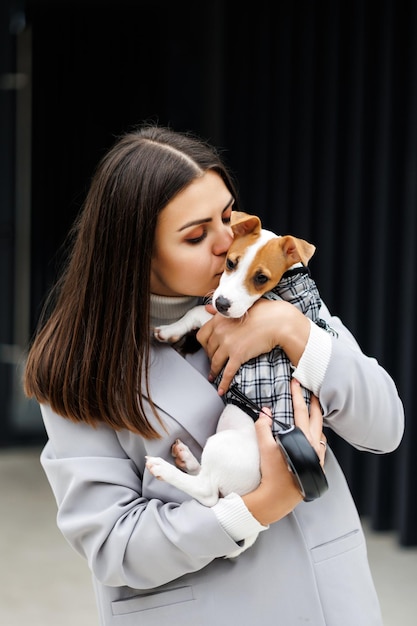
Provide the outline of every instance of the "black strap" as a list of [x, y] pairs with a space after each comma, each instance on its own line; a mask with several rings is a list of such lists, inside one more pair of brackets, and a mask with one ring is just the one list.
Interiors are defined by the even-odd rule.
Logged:
[[310, 277], [311, 275], [309, 267], [303, 265], [301, 266], [291, 268], [284, 273], [282, 277], [283, 278], [288, 278], [298, 274], [308, 274]]

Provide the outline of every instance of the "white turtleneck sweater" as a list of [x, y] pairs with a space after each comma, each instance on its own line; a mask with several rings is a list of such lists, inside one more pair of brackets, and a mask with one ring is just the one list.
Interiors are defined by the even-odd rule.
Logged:
[[[306, 347], [297, 367], [294, 371], [294, 375], [302, 385], [311, 390], [314, 394], [318, 395], [331, 355], [331, 339], [329, 334], [310, 320], [311, 328], [310, 335]], [[219, 522], [226, 532], [236, 541], [241, 541], [255, 534], [267, 529], [267, 527], [260, 524], [251, 514], [239, 495], [232, 493], [218, 501], [215, 506], [211, 507]], [[201, 299], [197, 297], [167, 297], [151, 294], [151, 328], [176, 321], [194, 306], [201, 303]]]

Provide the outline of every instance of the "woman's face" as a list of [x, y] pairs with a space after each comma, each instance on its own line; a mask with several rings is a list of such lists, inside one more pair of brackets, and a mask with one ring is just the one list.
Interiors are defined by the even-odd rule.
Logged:
[[173, 199], [160, 213], [157, 224], [151, 269], [151, 293], [167, 296], [180, 296], [184, 295], [207, 296], [217, 287], [224, 265], [226, 254], [233, 238], [230, 222], [234, 199], [219, 174], [213, 171], [208, 171], [200, 178], [196, 179]]

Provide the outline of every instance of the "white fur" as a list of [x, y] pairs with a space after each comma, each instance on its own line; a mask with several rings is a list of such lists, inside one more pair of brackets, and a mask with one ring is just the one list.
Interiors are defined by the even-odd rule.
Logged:
[[[181, 457], [185, 472], [160, 457], [147, 457], [146, 466], [152, 475], [171, 484], [207, 506], [213, 506], [219, 499], [233, 492], [242, 495], [255, 489], [260, 483], [260, 459], [254, 423], [248, 415], [233, 404], [228, 404], [219, 419], [216, 434], [208, 438], [201, 457], [200, 465], [187, 446], [181, 442], [177, 442], [176, 455]], [[227, 555], [228, 559], [236, 557], [256, 541], [258, 533], [245, 539], [241, 547]]]
[[210, 319], [212, 318], [211, 313], [207, 312], [204, 305], [200, 305], [189, 310], [179, 321], [166, 325], [162, 325], [154, 330], [155, 337], [160, 341], [176, 342], [184, 335], [194, 329], [199, 328]]
[[262, 228], [259, 238], [251, 245], [246, 248], [244, 256], [240, 260], [237, 269], [231, 273], [223, 272], [218, 286], [213, 295], [212, 302], [216, 308], [216, 301], [219, 296], [226, 298], [231, 304], [227, 312], [227, 317], [238, 318], [243, 316], [246, 312], [259, 297], [259, 294], [251, 294], [246, 291], [244, 285], [244, 281], [250, 266], [257, 252], [270, 240], [277, 237], [275, 233]]

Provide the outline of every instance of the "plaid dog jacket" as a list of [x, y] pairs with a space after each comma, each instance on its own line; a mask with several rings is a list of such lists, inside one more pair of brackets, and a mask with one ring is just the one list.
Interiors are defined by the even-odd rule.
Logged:
[[[271, 352], [263, 354], [243, 364], [235, 375], [232, 384], [236, 384], [239, 390], [260, 407], [265, 406], [271, 408], [273, 421], [272, 429], [275, 436], [282, 429], [276, 420], [287, 425], [294, 424], [292, 399], [290, 389], [290, 383], [293, 367], [285, 353], [280, 347], [276, 347]], [[326, 323], [319, 319], [319, 312], [321, 305], [321, 299], [316, 285], [309, 272], [308, 268], [302, 267], [287, 271], [274, 289], [263, 296], [268, 299], [288, 301], [294, 305], [303, 313], [313, 321], [326, 328]], [[303, 395], [308, 406], [310, 402], [310, 391], [302, 387]], [[233, 396], [229, 389], [223, 397], [226, 404], [233, 400]], [[218, 386], [221, 379], [221, 372], [214, 382]]]

